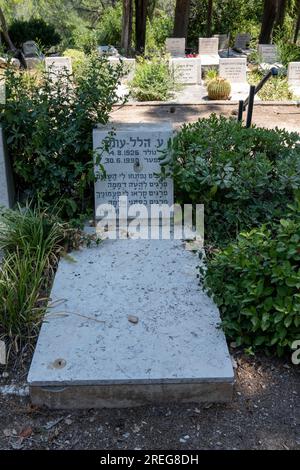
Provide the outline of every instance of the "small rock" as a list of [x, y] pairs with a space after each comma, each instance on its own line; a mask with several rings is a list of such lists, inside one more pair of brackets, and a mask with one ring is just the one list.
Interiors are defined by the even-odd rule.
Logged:
[[136, 316], [132, 315], [128, 315], [128, 321], [134, 324], [137, 324], [139, 320], [140, 319]]
[[236, 361], [233, 357], [231, 357], [232, 367], [235, 369], [237, 369], [238, 365]]
[[12, 436], [12, 431], [9, 429], [5, 429], [4, 428], [3, 433], [5, 437], [9, 437]]
[[11, 447], [15, 450], [19, 450], [22, 449], [23, 445], [23, 439], [21, 438], [16, 440], [15, 440], [10, 443]]
[[5, 372], [2, 373], [2, 378], [8, 378], [9, 377], [9, 373], [5, 371]]
[[31, 426], [29, 426], [24, 428], [23, 428], [20, 434], [19, 435], [20, 437], [24, 439], [25, 438], [29, 438], [32, 434], [33, 431]]
[[66, 418], [65, 420], [65, 424], [70, 425], [74, 422], [69, 418]]
[[236, 348], [237, 346], [236, 342], [231, 342], [230, 345], [231, 348]]
[[127, 432], [123, 434], [123, 436], [125, 439], [129, 437], [131, 435], [129, 434], [131, 433]]

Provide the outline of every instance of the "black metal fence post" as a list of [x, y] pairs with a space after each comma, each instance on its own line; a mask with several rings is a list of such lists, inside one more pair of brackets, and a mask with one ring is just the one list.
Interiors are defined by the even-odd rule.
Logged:
[[256, 87], [253, 85], [251, 85], [250, 88], [249, 98], [247, 114], [246, 123], [246, 128], [250, 128], [252, 120], [253, 110], [254, 103], [254, 99]]
[[241, 100], [239, 102], [238, 112], [238, 116], [237, 120], [240, 122], [242, 122], [243, 114], [244, 106], [244, 102], [245, 101]]

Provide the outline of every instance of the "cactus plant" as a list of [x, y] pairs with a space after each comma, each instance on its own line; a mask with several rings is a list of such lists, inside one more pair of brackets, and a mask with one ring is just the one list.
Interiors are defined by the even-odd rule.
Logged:
[[228, 99], [231, 91], [231, 86], [228, 80], [225, 79], [221, 77], [217, 77], [211, 80], [210, 80], [207, 86], [208, 95], [209, 99], [216, 100], [224, 100]]

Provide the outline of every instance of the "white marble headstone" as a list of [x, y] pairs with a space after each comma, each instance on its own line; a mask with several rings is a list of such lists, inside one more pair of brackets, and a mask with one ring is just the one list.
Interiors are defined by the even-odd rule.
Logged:
[[[134, 204], [143, 204], [149, 209], [152, 204], [173, 204], [173, 180], [167, 180], [161, 181], [154, 175], [160, 172], [160, 163], [159, 159], [162, 150], [166, 149], [169, 140], [172, 136], [172, 127], [170, 123], [155, 124], [151, 123], [133, 123], [127, 124], [117, 123], [104, 126], [98, 126], [93, 133], [93, 142], [94, 150], [100, 154], [103, 149], [104, 139], [107, 139], [108, 133], [114, 131], [114, 135], [109, 142], [109, 150], [105, 150], [102, 154], [101, 164], [105, 167], [106, 176], [104, 180], [98, 179], [95, 183], [95, 208], [96, 218], [99, 218], [99, 206], [103, 204], [109, 204], [115, 208], [117, 213], [119, 209], [119, 196], [128, 196], [128, 207]], [[97, 176], [98, 170], [97, 164], [94, 170]]]
[[166, 51], [171, 54], [172, 57], [184, 57], [185, 55], [185, 38], [166, 38]]
[[171, 58], [170, 63], [174, 73], [175, 79], [178, 83], [185, 84], [201, 84], [201, 63], [199, 58]]
[[260, 59], [262, 63], [271, 64], [278, 62], [278, 54], [276, 45], [270, 44], [259, 44], [258, 47], [258, 53], [260, 57]]
[[300, 62], [290, 62], [288, 65], [288, 83], [292, 85], [295, 85], [300, 86]]
[[247, 83], [247, 78], [246, 71], [247, 63], [246, 58], [220, 58], [219, 69], [219, 76], [224, 78], [228, 80], [229, 82], [234, 83]]
[[199, 54], [202, 55], [218, 55], [218, 51], [219, 41], [218, 37], [214, 37], [210, 38], [199, 38]]
[[46, 70], [54, 74], [54, 75], [58, 75], [61, 73], [67, 72], [71, 74], [72, 72], [72, 65], [71, 58], [67, 57], [47, 57], [45, 60], [45, 64]]
[[0, 126], [0, 207], [3, 206], [8, 208], [12, 206], [13, 202], [14, 193], [13, 188], [13, 181], [11, 169], [9, 163], [5, 149], [5, 145], [4, 145], [2, 128]]

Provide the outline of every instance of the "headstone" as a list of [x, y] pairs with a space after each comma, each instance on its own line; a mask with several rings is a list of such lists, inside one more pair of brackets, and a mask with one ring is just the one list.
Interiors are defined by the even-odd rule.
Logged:
[[244, 50], [248, 48], [251, 40], [251, 35], [248, 33], [241, 33], [236, 36], [235, 41], [234, 48], [236, 49], [240, 49]]
[[200, 59], [196, 58], [171, 58], [170, 62], [177, 82], [183, 84], [201, 84], [201, 64]]
[[300, 86], [300, 62], [290, 62], [288, 65], [288, 82], [291, 86], [292, 85]]
[[258, 53], [260, 57], [260, 60], [262, 63], [271, 64], [278, 62], [278, 54], [276, 45], [270, 44], [259, 44], [258, 47]]
[[122, 63], [123, 65], [124, 71], [124, 75], [123, 79], [127, 80], [131, 80], [133, 77], [135, 72], [136, 62], [134, 58], [118, 57], [108, 57], [108, 59], [111, 65], [117, 65]]
[[41, 55], [39, 50], [38, 46], [35, 41], [26, 41], [25, 43], [24, 41], [22, 48], [23, 48], [23, 52], [26, 58], [27, 57], [38, 57]]
[[35, 57], [29, 57], [25, 58], [25, 59], [27, 67], [28, 70], [32, 70], [37, 68], [37, 66], [38, 66], [43, 62], [41, 58]]
[[185, 55], [185, 38], [167, 38], [166, 41], [166, 51], [171, 54], [172, 57], [184, 57]]
[[219, 76], [225, 78], [232, 83], [247, 83], [247, 78], [246, 71], [247, 63], [246, 58], [220, 58], [219, 71]]
[[218, 38], [219, 43], [218, 45], [218, 49], [221, 50], [227, 49], [229, 46], [229, 38], [227, 34], [215, 34], [214, 37]]
[[8, 208], [13, 206], [13, 201], [14, 195], [13, 186], [13, 180], [12, 173], [4, 143], [3, 136], [2, 128], [0, 126], [0, 207], [3, 206]]
[[119, 55], [118, 51], [114, 46], [108, 45], [101, 45], [97, 47], [98, 52], [100, 56], [105, 55], [114, 56], [118, 57]]
[[[98, 179], [95, 184], [95, 210], [97, 219], [97, 210], [101, 204], [109, 204], [115, 208], [117, 215], [119, 211], [119, 196], [128, 196], [128, 207], [134, 204], [143, 204], [149, 209], [152, 204], [173, 204], [173, 184], [171, 180], [160, 181], [155, 174], [160, 172], [160, 163], [159, 159], [162, 150], [166, 149], [168, 141], [172, 136], [172, 126], [168, 123], [155, 124], [149, 123], [142, 124], [140, 123], [128, 124], [116, 123], [116, 125], [98, 126], [93, 133], [93, 148], [102, 155], [101, 162], [106, 172], [106, 180]], [[103, 151], [103, 143], [111, 131], [116, 132], [109, 143], [109, 151]], [[97, 175], [98, 169], [97, 164], [95, 170]]]
[[199, 55], [218, 55], [218, 50], [219, 40], [216, 36], [212, 38], [199, 38]]
[[46, 70], [54, 74], [54, 75], [58, 75], [66, 72], [71, 74], [72, 72], [72, 63], [70, 58], [68, 57], [47, 57], [45, 60], [45, 64]]

